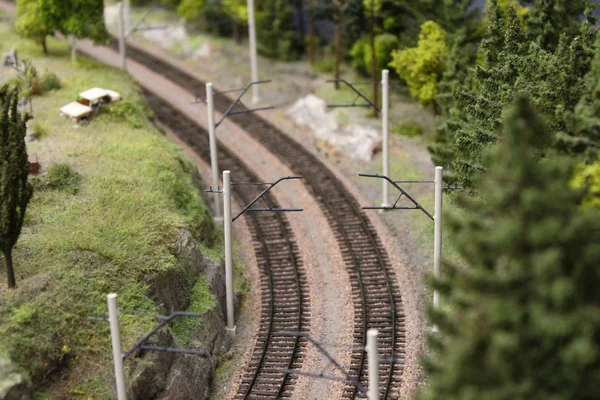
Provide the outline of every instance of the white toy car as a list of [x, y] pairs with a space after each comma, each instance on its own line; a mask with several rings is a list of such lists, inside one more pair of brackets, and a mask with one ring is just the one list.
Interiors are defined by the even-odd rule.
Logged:
[[80, 93], [76, 101], [63, 106], [60, 110], [61, 115], [77, 121], [84, 120], [88, 120], [92, 114], [96, 112], [102, 105], [122, 100], [120, 94], [114, 91], [100, 88], [93, 88]]

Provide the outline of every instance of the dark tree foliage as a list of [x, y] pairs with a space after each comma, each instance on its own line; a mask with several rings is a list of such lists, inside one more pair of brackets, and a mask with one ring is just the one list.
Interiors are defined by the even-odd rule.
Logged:
[[362, 0], [346, 0], [346, 5], [343, 11], [342, 19], [343, 23], [343, 36], [346, 49], [348, 49], [356, 42], [360, 39], [363, 34], [367, 31], [369, 27], [367, 17], [366, 19]]
[[536, 0], [530, 12], [526, 14], [526, 22], [528, 29], [528, 37], [542, 47], [543, 49], [552, 51], [556, 49], [562, 35], [566, 35], [567, 38], [571, 39], [579, 34], [580, 30], [580, 19], [582, 15], [592, 7], [590, 0]]
[[424, 363], [428, 376], [428, 390], [421, 395], [422, 400], [446, 399], [463, 400], [512, 400], [519, 399], [542, 400], [596, 400], [600, 389], [600, 304], [600, 221], [596, 211], [576, 206], [582, 202], [582, 193], [571, 188], [574, 159], [561, 156], [549, 148], [555, 136], [536, 115], [526, 99], [519, 97], [505, 123], [505, 135], [487, 158], [488, 171], [477, 179], [479, 196], [462, 195], [456, 199], [461, 210], [447, 217], [450, 234], [465, 265], [444, 265], [444, 280], [435, 282], [446, 305], [445, 311], [430, 311], [431, 321], [439, 327], [441, 335], [429, 338], [433, 351]]
[[555, 51], [548, 51], [528, 39], [527, 27], [523, 27], [513, 8], [505, 14], [493, 0], [488, 18], [488, 35], [482, 42], [480, 49], [483, 59], [483, 65], [472, 69], [463, 84], [455, 89], [451, 104], [446, 105], [447, 119], [438, 131], [438, 142], [430, 147], [435, 164], [451, 167], [454, 178], [467, 187], [471, 187], [474, 176], [484, 170], [481, 157], [485, 149], [496, 142], [502, 131], [502, 114], [505, 107], [513, 101], [518, 92], [527, 92], [557, 138], [574, 138], [577, 145], [569, 146], [569, 140], [557, 140], [557, 145], [567, 152], [586, 153], [588, 148], [582, 148], [581, 143], [589, 143], [588, 138], [578, 139], [586, 132], [576, 132], [568, 129], [565, 119], [586, 92], [585, 76], [589, 70], [596, 42], [596, 31], [590, 18], [579, 24], [579, 35], [572, 39], [564, 35]]
[[18, 90], [5, 85], [0, 90], [0, 250], [4, 255], [9, 288], [14, 288], [16, 284], [13, 266], [12, 252], [20, 234], [28, 204], [33, 192], [32, 186], [28, 182], [29, 165], [25, 142], [26, 126], [29, 116], [21, 114], [18, 110]]
[[258, 48], [261, 53], [269, 57], [277, 58], [285, 60], [291, 60], [297, 58], [302, 51], [303, 44], [302, 39], [297, 32], [294, 20], [295, 15], [293, 6], [296, 3], [288, 0], [261, 0], [257, 5], [257, 30]]
[[587, 90], [575, 108], [574, 112], [568, 114], [566, 119], [567, 127], [567, 131], [575, 132], [576, 134], [572, 136], [563, 134], [558, 137], [559, 145], [568, 148], [576, 148], [587, 156], [585, 161], [595, 161], [596, 149], [598, 143], [600, 143], [600, 46], [597, 46], [595, 56], [592, 62], [591, 69], [585, 78], [584, 82]]

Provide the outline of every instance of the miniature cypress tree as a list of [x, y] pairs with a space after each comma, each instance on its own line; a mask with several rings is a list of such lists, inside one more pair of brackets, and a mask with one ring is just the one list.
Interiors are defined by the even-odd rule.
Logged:
[[20, 234], [28, 204], [33, 192], [33, 188], [28, 182], [28, 175], [29, 165], [25, 142], [26, 126], [29, 116], [21, 114], [18, 110], [18, 90], [5, 85], [0, 90], [0, 229], [0, 250], [4, 255], [9, 288], [16, 287], [13, 265], [12, 252]]
[[487, 159], [488, 172], [476, 180], [480, 196], [459, 196], [457, 200], [462, 210], [449, 216], [448, 228], [465, 265], [445, 265], [443, 279], [437, 282], [447, 308], [430, 314], [432, 322], [440, 328], [441, 336], [430, 337], [433, 352], [424, 362], [429, 378], [428, 390], [422, 394], [421, 399], [488, 400], [564, 400], [597, 398], [600, 380], [600, 273], [600, 221], [595, 210], [579, 207], [584, 193], [570, 187], [574, 160], [562, 158], [547, 148], [552, 144], [553, 134], [537, 116], [526, 99], [519, 97], [505, 122], [505, 136]]

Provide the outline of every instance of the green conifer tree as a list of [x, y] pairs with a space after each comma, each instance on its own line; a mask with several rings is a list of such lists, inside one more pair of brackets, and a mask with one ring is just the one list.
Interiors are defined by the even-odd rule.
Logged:
[[591, 0], [536, 0], [533, 6], [526, 15], [526, 21], [528, 28], [529, 37], [544, 49], [552, 51], [558, 46], [561, 36], [566, 35], [568, 39], [572, 39], [579, 34], [580, 26], [580, 19], [586, 11], [595, 8]]
[[[488, 17], [488, 35], [479, 47], [483, 58], [483, 65], [472, 69], [464, 85], [458, 87], [454, 93], [449, 119], [439, 130], [439, 143], [429, 146], [435, 163], [450, 167], [457, 180], [470, 188], [473, 177], [484, 170], [481, 158], [483, 151], [497, 141], [502, 132], [502, 113], [506, 106], [511, 103], [519, 92], [529, 93], [537, 108], [557, 136], [561, 132], [569, 136], [576, 134], [567, 130], [565, 119], [568, 111], [572, 111], [587, 89], [584, 83], [584, 77], [589, 70], [596, 40], [597, 31], [589, 19], [580, 24], [580, 35], [569, 41], [565, 35], [554, 52], [545, 50], [528, 39], [528, 32], [512, 7], [507, 14], [492, 0]], [[581, 148], [566, 148], [567, 152], [582, 153]]]
[[479, 196], [460, 195], [457, 200], [461, 210], [447, 218], [450, 235], [465, 265], [445, 265], [443, 279], [435, 283], [445, 304], [444, 311], [431, 311], [431, 322], [439, 327], [441, 334], [431, 337], [432, 353], [424, 363], [429, 378], [427, 390], [420, 399], [489, 400], [591, 400], [597, 398], [600, 382], [600, 280], [600, 221], [595, 210], [578, 207], [584, 197], [582, 192], [571, 188], [570, 181], [573, 171], [573, 160], [560, 157], [547, 147], [553, 143], [553, 134], [535, 114], [529, 102], [520, 97], [509, 113], [502, 140], [487, 159], [488, 172], [477, 179]]
[[12, 252], [20, 234], [26, 210], [33, 191], [32, 187], [28, 182], [29, 165], [25, 142], [26, 126], [29, 116], [21, 114], [18, 110], [18, 92], [16, 88], [10, 88], [5, 85], [0, 90], [0, 224], [0, 250], [4, 255], [9, 288], [14, 288], [16, 284], [13, 266]]
[[285, 60], [291, 60], [297, 58], [301, 50], [301, 40], [297, 34], [293, 21], [294, 14], [291, 1], [285, 0], [262, 0], [259, 4], [257, 15], [257, 30], [258, 48], [260, 52], [269, 57], [277, 58]]

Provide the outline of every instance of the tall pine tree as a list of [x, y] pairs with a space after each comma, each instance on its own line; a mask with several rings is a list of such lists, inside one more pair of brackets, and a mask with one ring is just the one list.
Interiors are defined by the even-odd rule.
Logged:
[[553, 134], [537, 116], [527, 100], [520, 97], [509, 113], [503, 139], [487, 159], [488, 172], [477, 180], [480, 196], [458, 196], [461, 212], [448, 217], [450, 234], [466, 266], [445, 265], [444, 279], [436, 283], [448, 308], [443, 311], [431, 313], [431, 321], [440, 328], [441, 336], [431, 337], [432, 353], [424, 362], [429, 377], [428, 389], [421, 399], [488, 400], [593, 400], [600, 394], [600, 290], [600, 220], [595, 211], [578, 207], [583, 197], [581, 192], [571, 188], [570, 182], [573, 171], [573, 160], [560, 157], [547, 147], [553, 143]]
[[12, 252], [20, 234], [26, 210], [33, 191], [32, 187], [28, 182], [29, 165], [25, 142], [26, 126], [29, 116], [21, 114], [18, 110], [18, 92], [16, 88], [10, 88], [5, 85], [0, 90], [0, 250], [4, 255], [9, 288], [14, 288], [16, 284], [13, 266]]

